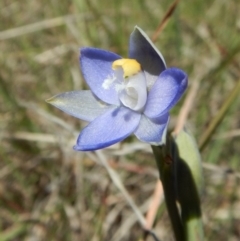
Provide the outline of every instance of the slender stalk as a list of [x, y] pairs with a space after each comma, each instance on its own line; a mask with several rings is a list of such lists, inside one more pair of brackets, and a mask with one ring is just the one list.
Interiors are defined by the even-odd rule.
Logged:
[[174, 177], [173, 166], [170, 159], [169, 161], [165, 152], [164, 154], [164, 150], [167, 147], [156, 146], [152, 146], [152, 148], [158, 168], [160, 176], [163, 186], [166, 204], [167, 208], [170, 218], [174, 233], [175, 237], [177, 241], [184, 241], [184, 233], [183, 228], [178, 210], [176, 204], [175, 190], [174, 183]]

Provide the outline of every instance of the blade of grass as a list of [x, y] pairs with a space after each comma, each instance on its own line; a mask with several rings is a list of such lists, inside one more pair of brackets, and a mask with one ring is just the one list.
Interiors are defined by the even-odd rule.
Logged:
[[134, 202], [123, 185], [117, 173], [111, 168], [106, 159], [102, 151], [96, 151], [96, 153], [103, 166], [105, 167], [110, 177], [116, 186], [121, 192], [125, 198], [128, 203], [135, 213], [141, 226], [143, 227], [146, 225], [146, 221], [143, 215], [138, 208]]
[[17, 37], [23, 35], [50, 28], [56, 27], [64, 24], [68, 21], [72, 21], [76, 19], [80, 19], [84, 17], [85, 15], [70, 15], [66, 16], [63, 16], [55, 18], [45, 20], [30, 24], [22, 26], [15, 28], [5, 30], [0, 32], [0, 40], [4, 40]]
[[157, 42], [156, 41], [159, 35], [162, 31], [168, 22], [170, 18], [175, 10], [180, 0], [175, 0], [170, 6], [163, 18], [159, 25], [158, 26], [156, 30], [151, 38], [153, 42]]
[[18, 224], [8, 229], [3, 232], [0, 233], [0, 241], [8, 241], [17, 239], [18, 235], [19, 236], [26, 231], [26, 225], [22, 224]]
[[236, 85], [228, 97], [225, 101], [220, 109], [216, 115], [213, 119], [208, 127], [201, 137], [199, 141], [199, 147], [200, 151], [203, 151], [206, 146], [211, 138], [212, 136], [212, 135], [223, 119], [227, 113], [227, 112], [231, 106], [234, 102], [234, 101], [237, 97], [240, 91], [240, 81], [239, 79]]
[[149, 209], [146, 215], [146, 227], [144, 227], [148, 230], [152, 229], [153, 224], [157, 213], [158, 208], [160, 204], [161, 203], [162, 203], [164, 195], [163, 193], [163, 189], [162, 184], [160, 180], [158, 180], [156, 185], [155, 188], [151, 202], [149, 206]]

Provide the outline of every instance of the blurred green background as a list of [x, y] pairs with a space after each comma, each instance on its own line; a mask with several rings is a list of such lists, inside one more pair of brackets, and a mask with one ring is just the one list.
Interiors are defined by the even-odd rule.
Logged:
[[[165, 0], [138, 0], [133, 1], [119, 0], [114, 1], [78, 0], [27, 0], [1, 0], [0, 5], [0, 175], [0, 241], [21, 240], [70, 240], [117, 241], [142, 240], [143, 231], [134, 214], [122, 194], [116, 187], [94, 153], [78, 153], [72, 150], [77, 134], [86, 124], [63, 113], [46, 103], [45, 99], [62, 92], [86, 88], [79, 67], [79, 47], [92, 46], [113, 51], [127, 57], [129, 36], [135, 25], [140, 26], [151, 38], [172, 2]], [[235, 0], [212, 0], [208, 1], [196, 0], [185, 0], [180, 2], [155, 43], [164, 56], [168, 66], [174, 66], [184, 69], [189, 75], [189, 88], [183, 99], [172, 111], [171, 128], [175, 126], [185, 97], [192, 91], [193, 97], [187, 124], [200, 144], [212, 124], [214, 119], [240, 82], [240, 2]], [[203, 218], [206, 240], [227, 240], [236, 241], [240, 239], [240, 114], [240, 99], [238, 93], [226, 108], [215, 131], [211, 133], [202, 147], [202, 156], [205, 180], [205, 188], [202, 198]], [[149, 207], [149, 198], [153, 193], [158, 175], [153, 156], [148, 146], [137, 141], [133, 136], [122, 143], [102, 152], [118, 174], [130, 195], [144, 215]], [[154, 224], [154, 231], [162, 241], [174, 240], [164, 204], [162, 204], [157, 215], [157, 220]], [[146, 240], [154, 240], [150, 236]]]

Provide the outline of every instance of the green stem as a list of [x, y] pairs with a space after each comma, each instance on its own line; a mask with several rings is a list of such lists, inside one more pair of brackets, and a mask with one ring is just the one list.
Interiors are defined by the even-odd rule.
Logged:
[[165, 146], [152, 146], [152, 148], [156, 161], [159, 170], [160, 178], [162, 182], [165, 198], [167, 208], [170, 218], [174, 233], [175, 237], [177, 241], [184, 241], [184, 233], [178, 209], [177, 209], [175, 193], [174, 178], [173, 166], [170, 160], [167, 159], [167, 155], [164, 151]]

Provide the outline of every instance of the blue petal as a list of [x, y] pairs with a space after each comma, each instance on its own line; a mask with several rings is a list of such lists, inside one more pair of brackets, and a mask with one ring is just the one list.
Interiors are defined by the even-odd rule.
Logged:
[[158, 77], [161, 72], [166, 69], [166, 65], [163, 57], [146, 34], [139, 27], [135, 27], [135, 28], [131, 35], [130, 34], [129, 50], [129, 54], [130, 58], [133, 58], [137, 60], [141, 65], [144, 71], [148, 73], [152, 76], [153, 75]]
[[159, 77], [156, 81], [152, 88], [149, 92], [147, 102], [145, 108], [144, 114], [150, 118], [155, 118], [160, 116], [166, 113], [176, 104], [183, 94], [187, 86], [188, 81], [186, 73], [179, 69], [175, 68], [169, 68], [161, 73]]
[[55, 96], [47, 100], [47, 102], [58, 108], [68, 114], [80, 119], [87, 121], [91, 121], [108, 110], [113, 108], [113, 106], [100, 102], [92, 93], [92, 92], [88, 90], [84, 91], [85, 90], [81, 91], [74, 91], [62, 93]]
[[92, 48], [83, 48], [80, 52], [80, 59], [81, 67], [84, 78], [92, 91], [97, 97], [108, 104], [119, 105], [120, 103], [117, 93], [113, 85], [107, 89], [102, 86], [103, 82], [107, 79], [113, 75], [112, 62], [116, 60], [121, 58], [120, 56], [114, 53], [108, 51]]
[[127, 137], [134, 132], [138, 125], [141, 117], [141, 114], [130, 110], [130, 109], [123, 107], [118, 107], [113, 110], [108, 111], [96, 119], [83, 129], [78, 138], [76, 146], [74, 146], [74, 149], [80, 151], [89, 151], [104, 148], [121, 141]]
[[166, 114], [157, 118], [158, 119], [151, 120], [143, 114], [140, 121], [140, 123], [137, 129], [134, 133], [139, 140], [149, 143], [153, 145], [160, 145], [166, 142], [167, 125], [168, 125], [169, 118], [169, 114], [167, 112]]

